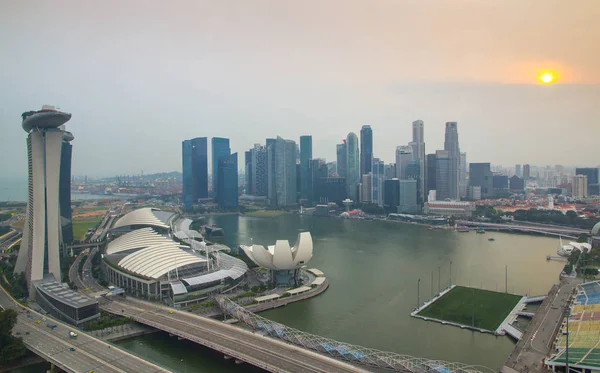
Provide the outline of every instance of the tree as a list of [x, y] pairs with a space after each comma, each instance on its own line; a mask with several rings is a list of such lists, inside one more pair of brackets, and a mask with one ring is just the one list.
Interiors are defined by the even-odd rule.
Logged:
[[587, 243], [588, 241], [588, 235], [585, 233], [584, 233], [580, 235], [579, 236], [577, 240], [578, 243]]
[[4, 364], [14, 360], [24, 355], [25, 355], [26, 350], [21, 338], [16, 338], [11, 335], [11, 331], [16, 324], [18, 315], [16, 311], [11, 309], [6, 310], [0, 310], [0, 364]]

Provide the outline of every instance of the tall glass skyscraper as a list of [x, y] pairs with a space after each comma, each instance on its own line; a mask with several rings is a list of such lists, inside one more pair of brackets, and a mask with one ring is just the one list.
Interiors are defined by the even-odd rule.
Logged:
[[411, 143], [413, 147], [413, 159], [419, 162], [419, 171], [420, 177], [418, 190], [419, 192], [419, 200], [424, 201], [426, 187], [427, 183], [426, 162], [426, 153], [424, 137], [424, 122], [421, 120], [417, 120], [412, 123], [413, 133], [413, 142]]
[[460, 178], [459, 182], [460, 192], [460, 198], [463, 199], [467, 197], [468, 182], [467, 181], [467, 155], [465, 152], [461, 152], [463, 153], [460, 153]]
[[238, 208], [238, 153], [234, 153], [220, 159], [219, 158], [218, 173], [219, 180], [217, 194], [217, 201], [220, 208]]
[[212, 194], [217, 197], [218, 187], [218, 164], [219, 160], [223, 159], [231, 154], [230, 143], [228, 138], [213, 137], [211, 140], [212, 152]]
[[28, 200], [22, 241], [14, 271], [16, 273], [25, 273], [31, 297], [34, 297], [33, 282], [51, 276], [57, 283], [62, 281], [60, 261], [60, 247], [63, 242], [63, 228], [65, 224], [61, 221], [64, 215], [71, 214], [61, 210], [70, 210], [71, 206], [66, 206], [67, 200], [60, 196], [64, 193], [65, 183], [61, 184], [61, 178], [70, 177], [70, 144], [67, 148], [64, 143], [71, 141], [73, 137], [70, 133], [65, 131], [63, 125], [71, 118], [71, 114], [62, 112], [51, 106], [45, 106], [39, 111], [30, 111], [22, 114], [22, 127], [28, 134], [27, 140], [28, 162]]
[[312, 158], [312, 136], [306, 135], [308, 136], [300, 136], [300, 172], [301, 198], [309, 198], [312, 194], [312, 185], [310, 175], [310, 161]]
[[64, 131], [61, 153], [59, 189], [59, 199], [61, 219], [61, 223], [62, 243], [70, 243], [74, 241], [73, 233], [71, 200], [71, 172], [72, 150], [72, 146], [70, 143], [74, 138], [71, 133]]
[[337, 144], [336, 148], [336, 152], [337, 156], [336, 163], [338, 177], [342, 177], [344, 178], [346, 177], [347, 159], [346, 160], [347, 154], [347, 145], [345, 141], [341, 144]]
[[372, 171], [373, 147], [373, 137], [372, 130], [370, 125], [363, 125], [360, 132], [360, 174], [361, 176], [367, 174]]
[[249, 194], [248, 195], [252, 194], [252, 148], [244, 153], [244, 162], [245, 168], [244, 166], [245, 180], [245, 194]]
[[[447, 183], [448, 187], [448, 198], [455, 200], [460, 200], [460, 149], [459, 145], [457, 123], [455, 122], [447, 122], [446, 126], [444, 150], [448, 152], [448, 179]], [[439, 198], [439, 191], [438, 196]]]
[[385, 165], [383, 161], [378, 158], [373, 158], [372, 177], [372, 202], [380, 206], [383, 206], [383, 192], [385, 176]]
[[268, 194], [270, 203], [277, 206], [292, 206], [296, 204], [296, 195], [297, 191], [296, 184], [296, 143], [291, 140], [286, 140], [278, 136], [268, 149], [268, 166], [269, 172], [268, 181], [269, 179]]
[[444, 200], [450, 198], [449, 191], [449, 179], [450, 163], [449, 152], [447, 151], [438, 150], [436, 153], [436, 168], [435, 172], [436, 180], [436, 189], [437, 200], [443, 201]]
[[208, 198], [208, 146], [206, 137], [201, 137], [182, 141], [182, 148], [183, 194], [184, 211], [191, 211], [193, 205], [199, 198]]
[[260, 144], [255, 144], [252, 150], [252, 183], [251, 194], [257, 196], [267, 196], [268, 190], [268, 186], [267, 151], [266, 147]]
[[358, 139], [355, 133], [352, 132], [348, 134], [346, 141], [347, 148], [346, 149], [346, 159], [347, 163], [346, 172], [347, 186], [348, 190], [347, 194], [348, 198], [358, 203], [358, 185], [361, 181], [360, 168], [360, 157]]
[[396, 149], [396, 177], [400, 180], [407, 180], [407, 170], [408, 166], [413, 160], [413, 150], [412, 146], [398, 146]]

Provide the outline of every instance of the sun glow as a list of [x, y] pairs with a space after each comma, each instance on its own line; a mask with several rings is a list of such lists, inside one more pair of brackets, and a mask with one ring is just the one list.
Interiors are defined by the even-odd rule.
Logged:
[[540, 82], [543, 84], [549, 84], [553, 83], [556, 79], [556, 75], [550, 72], [543, 72], [539, 77]]

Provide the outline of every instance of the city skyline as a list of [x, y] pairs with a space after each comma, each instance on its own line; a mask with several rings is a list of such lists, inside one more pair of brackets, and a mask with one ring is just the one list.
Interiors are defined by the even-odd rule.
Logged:
[[[179, 141], [198, 136], [231, 138], [233, 152], [240, 154], [264, 138], [278, 135], [298, 141], [300, 135], [313, 135], [313, 156], [334, 160], [334, 144], [366, 123], [373, 127], [374, 155], [388, 163], [393, 159], [395, 146], [411, 142], [411, 121], [423, 119], [428, 150], [442, 149], [444, 122], [457, 121], [461, 128], [461, 150], [468, 153], [470, 161], [500, 164], [557, 164], [595, 166], [586, 148], [593, 146], [600, 130], [593, 122], [600, 114], [595, 100], [600, 89], [600, 51], [591, 47], [600, 31], [596, 2], [582, 0], [576, 8], [559, 1], [548, 1], [533, 10], [520, 2], [453, 2], [449, 1], [376, 3], [330, 1], [314, 13], [310, 4], [266, 2], [260, 5], [183, 2], [176, 5], [121, 3], [117, 15], [111, 0], [95, 6], [66, 0], [59, 4], [7, 3], [0, 14], [1, 33], [12, 37], [0, 39], [1, 50], [10, 51], [0, 82], [11, 90], [0, 93], [5, 110], [0, 111], [0, 121], [6, 129], [0, 145], [14, 160], [5, 167], [5, 177], [25, 178], [26, 155], [17, 140], [16, 114], [52, 102], [78, 115], [73, 124], [78, 127], [78, 147], [74, 150], [73, 175], [111, 176], [115, 174], [180, 170]], [[537, 84], [538, 69], [553, 68], [560, 74], [556, 84], [548, 86]], [[556, 152], [567, 133], [586, 133], [569, 152]], [[134, 143], [162, 150], [158, 152], [136, 152]], [[414, 33], [424, 19], [430, 26], [426, 31]], [[99, 153], [104, 155], [104, 162], [94, 162]], [[58, 17], [65, 20], [58, 24], [52, 21]], [[36, 58], [43, 49], [46, 58]], [[307, 19], [313, 27], [305, 31]], [[40, 13], [29, 12], [33, 5]], [[29, 31], [14, 34], [16, 29]]]

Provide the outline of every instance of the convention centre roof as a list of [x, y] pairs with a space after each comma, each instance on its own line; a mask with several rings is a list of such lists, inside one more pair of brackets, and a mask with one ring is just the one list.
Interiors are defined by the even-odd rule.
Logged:
[[175, 214], [171, 212], [167, 212], [152, 208], [142, 208], [129, 212], [116, 221], [112, 229], [130, 226], [141, 226], [158, 227], [166, 229], [170, 228], [168, 221]]

